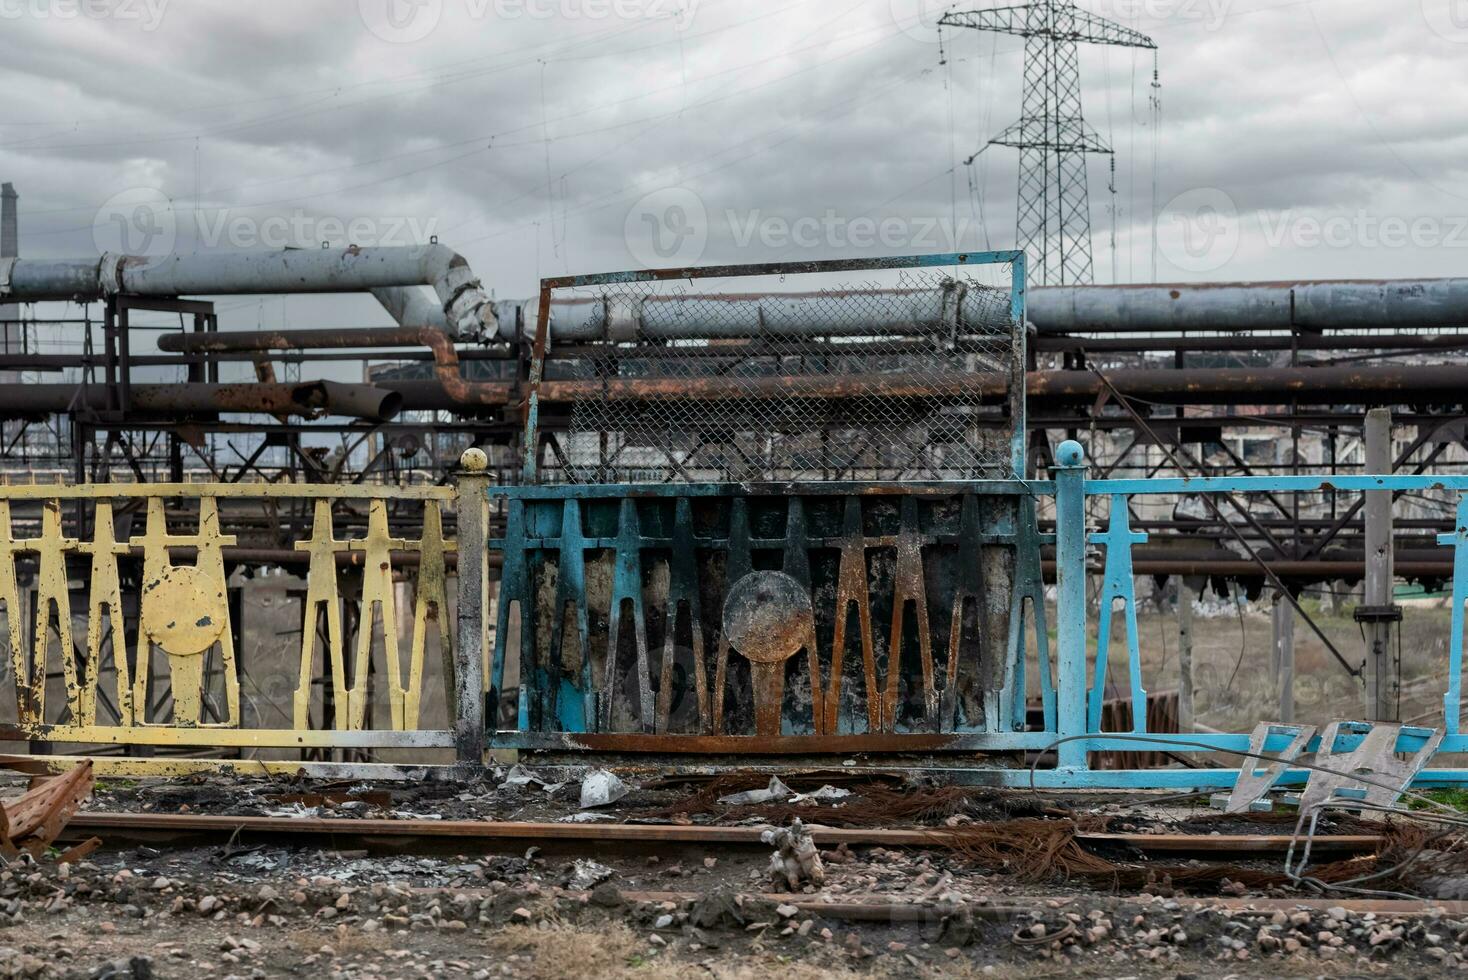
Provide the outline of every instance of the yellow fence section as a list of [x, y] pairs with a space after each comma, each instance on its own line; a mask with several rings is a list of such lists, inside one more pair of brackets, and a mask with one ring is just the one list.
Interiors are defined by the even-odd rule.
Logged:
[[[429, 487], [190, 483], [0, 486], [0, 597], [14, 700], [14, 722], [0, 725], [0, 737], [30, 742], [71, 743], [82, 754], [98, 751], [101, 769], [140, 772], [247, 766], [253, 772], [328, 768], [325, 750], [349, 750], [356, 761], [383, 749], [449, 749], [456, 745], [451, 729], [421, 730], [428, 638], [437, 636], [449, 723], [455, 721], [454, 638], [449, 627], [448, 572], [457, 543], [445, 535], [445, 511], [457, 498], [453, 487]], [[292, 728], [247, 728], [242, 720], [241, 681], [252, 651], [237, 649], [226, 571], [236, 560], [268, 565], [262, 538], [304, 570], [305, 584], [298, 674], [288, 714]], [[218, 749], [235, 759], [101, 758], [96, 745]], [[317, 749], [311, 762], [248, 760], [251, 749]], [[358, 617], [354, 638], [344, 628], [344, 577], [351, 576]], [[369, 723], [370, 685], [385, 685], [388, 712]], [[73, 602], [85, 594], [85, 641], [74, 643]], [[412, 609], [399, 609], [395, 578], [414, 580]], [[255, 530], [245, 547], [227, 523], [247, 514]], [[66, 703], [47, 705], [47, 680], [59, 675]], [[390, 508], [396, 525], [422, 528], [414, 539], [392, 537]], [[405, 658], [400, 647], [399, 621], [413, 623]], [[334, 707], [326, 722], [325, 691]], [[124, 524], [135, 531], [119, 540]]]

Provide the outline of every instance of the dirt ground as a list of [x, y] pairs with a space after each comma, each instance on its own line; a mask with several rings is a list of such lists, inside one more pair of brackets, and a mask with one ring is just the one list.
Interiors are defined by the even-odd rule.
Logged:
[[[751, 776], [712, 784], [630, 779], [627, 796], [595, 811], [603, 821], [762, 826], [786, 823], [793, 812], [812, 825], [968, 828], [987, 846], [898, 849], [868, 846], [822, 849], [823, 878], [792, 891], [770, 874], [770, 846], [657, 845], [569, 849], [552, 841], [462, 853], [458, 842], [403, 854], [389, 838], [250, 837], [140, 844], [114, 832], [102, 849], [69, 864], [27, 857], [0, 869], [0, 977], [72, 978], [235, 977], [397, 978], [402, 977], [615, 977], [1036, 976], [1435, 976], [1468, 963], [1468, 914], [1356, 914], [1279, 880], [1280, 857], [1259, 857], [1217, 868], [1200, 859], [1161, 859], [1121, 846], [1081, 853], [1069, 841], [1076, 826], [1134, 833], [1280, 831], [1292, 825], [1289, 816], [1223, 819], [1191, 801], [1067, 795], [1004, 794], [911, 780], [849, 781], [840, 793], [811, 794], [825, 774], [793, 782], [804, 799], [751, 804], [719, 801], [728, 788], [760, 784]], [[585, 769], [501, 768], [475, 784], [288, 785], [262, 780], [101, 781], [85, 812], [246, 814], [303, 817], [580, 821], [579, 784]], [[1219, 897], [1265, 904], [1257, 911], [1220, 907]], [[1339, 817], [1324, 832], [1359, 831], [1364, 826]]]

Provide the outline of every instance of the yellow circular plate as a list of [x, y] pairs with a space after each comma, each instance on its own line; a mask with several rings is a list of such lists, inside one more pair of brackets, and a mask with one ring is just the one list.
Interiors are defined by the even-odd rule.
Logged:
[[168, 653], [181, 656], [203, 654], [218, 640], [228, 623], [228, 605], [221, 585], [210, 580], [210, 576], [194, 567], [170, 566], [154, 584], [145, 584], [142, 601], [142, 620], [144, 631]]

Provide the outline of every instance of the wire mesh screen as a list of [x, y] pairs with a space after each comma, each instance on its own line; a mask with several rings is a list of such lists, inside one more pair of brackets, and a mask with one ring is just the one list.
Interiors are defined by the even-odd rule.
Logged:
[[545, 378], [572, 381], [575, 394], [566, 431], [544, 461], [543, 481], [589, 483], [975, 479], [1010, 476], [1014, 427], [1008, 387], [1022, 361], [1021, 333], [1014, 322], [1009, 286], [986, 283], [962, 267], [886, 270], [885, 279], [864, 274], [858, 283], [824, 275], [602, 283], [554, 291], [551, 304], [553, 335], [574, 338], [554, 345]]

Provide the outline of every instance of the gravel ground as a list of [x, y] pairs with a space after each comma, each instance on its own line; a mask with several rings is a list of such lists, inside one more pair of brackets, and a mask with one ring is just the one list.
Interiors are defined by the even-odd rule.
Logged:
[[[825, 881], [788, 893], [769, 874], [770, 848], [669, 847], [653, 855], [609, 848], [573, 856], [533, 847], [520, 854], [417, 854], [332, 850], [320, 840], [262, 844], [242, 837], [226, 844], [155, 847], [114, 843], [71, 865], [26, 857], [0, 870], [0, 978], [285, 977], [658, 977], [871, 976], [1438, 976], [1468, 960], [1468, 916], [1353, 914], [1340, 907], [1302, 908], [1282, 889], [1251, 893], [1231, 882], [1213, 883], [1189, 896], [1165, 883], [1148, 894], [1116, 895], [1116, 888], [1065, 880], [1057, 873], [1024, 876], [1002, 862], [983, 865], [952, 851], [845, 848], [822, 851]], [[475, 786], [287, 784], [262, 780], [100, 781], [93, 810], [465, 819], [580, 820], [579, 770], [502, 769]], [[1196, 822], [1200, 811], [1178, 803], [1139, 806], [1133, 801], [975, 791], [933, 813], [880, 826], [979, 826], [1014, 814], [1097, 820], [1111, 813], [1113, 829], [1141, 832], [1191, 829], [1203, 833], [1262, 829], [1251, 820]], [[732, 804], [678, 811], [697, 787], [654, 781], [596, 812], [601, 820], [760, 823], [761, 808]], [[869, 792], [853, 781], [849, 792], [797, 804], [808, 823], [836, 822]], [[1219, 894], [1284, 900], [1284, 907], [1250, 911], [1197, 904]], [[864, 922], [823, 906], [880, 905]], [[1251, 861], [1248, 868], [1279, 871], [1278, 857]], [[807, 793], [821, 778], [790, 781]], [[1141, 861], [1135, 853], [1110, 855], [1114, 860]]]

